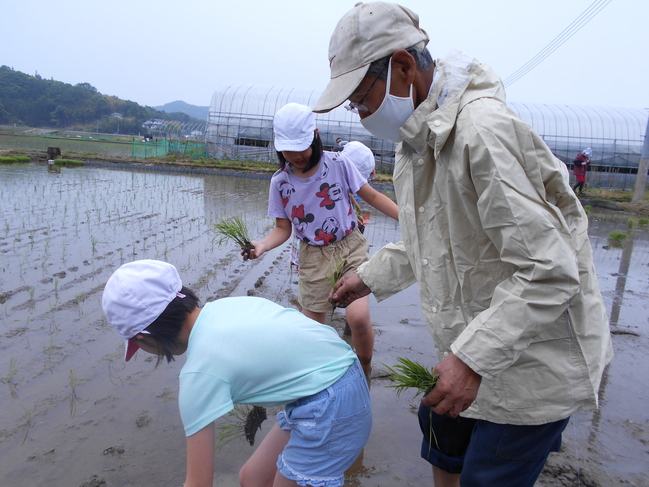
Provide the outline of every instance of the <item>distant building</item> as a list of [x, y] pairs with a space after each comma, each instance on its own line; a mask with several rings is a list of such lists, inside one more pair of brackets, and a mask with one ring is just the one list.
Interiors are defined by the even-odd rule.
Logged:
[[158, 119], [149, 119], [142, 124], [142, 126], [146, 128], [151, 132], [158, 131], [167, 124], [164, 120]]

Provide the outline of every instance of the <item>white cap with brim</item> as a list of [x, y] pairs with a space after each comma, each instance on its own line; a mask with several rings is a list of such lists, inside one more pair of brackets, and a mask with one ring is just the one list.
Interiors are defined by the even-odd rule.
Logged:
[[168, 263], [155, 260], [140, 260], [125, 264], [118, 268], [108, 280], [103, 293], [102, 302], [102, 307], [108, 321], [126, 341], [125, 360], [128, 361], [139, 348], [131, 339], [141, 332], [160, 316], [167, 306], [178, 294], [182, 287], [182, 282], [175, 267]]
[[422, 51], [429, 39], [427, 33], [419, 27], [419, 18], [414, 12], [397, 4], [380, 2], [366, 3], [358, 2], [355, 7], [344, 15], [338, 23], [330, 40], [329, 53], [331, 80], [315, 106], [314, 111], [319, 113], [331, 111], [348, 99], [364, 78], [371, 63], [390, 55], [400, 49], [407, 49], [416, 45]]
[[273, 123], [274, 139], [274, 143], [276, 151], [283, 151], [300, 152], [306, 150], [312, 143], [314, 139], [316, 126], [315, 122], [315, 118], [311, 109], [307, 106], [295, 103], [289, 103], [278, 110], [274, 117]]
[[375, 168], [375, 158], [373, 153], [369, 148], [359, 141], [349, 141], [343, 148], [342, 154], [346, 155], [356, 167], [364, 178], [368, 179]]

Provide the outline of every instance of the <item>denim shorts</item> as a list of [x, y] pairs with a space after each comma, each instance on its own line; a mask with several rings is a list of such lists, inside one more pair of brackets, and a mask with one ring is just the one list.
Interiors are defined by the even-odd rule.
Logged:
[[502, 486], [533, 487], [550, 453], [561, 449], [561, 435], [570, 418], [540, 425], [525, 425], [497, 424], [486, 421], [459, 417], [454, 419], [446, 415], [442, 416], [433, 413], [432, 418], [428, 407], [421, 405], [419, 411], [419, 420], [424, 439], [422, 443], [421, 456], [430, 463], [447, 472], [460, 474], [460, 485], [473, 487]]
[[283, 476], [296, 482], [301, 486], [326, 487], [341, 487], [344, 482], [344, 472], [351, 466], [363, 449], [369, 437], [372, 424], [372, 414], [369, 391], [364, 374], [359, 362], [355, 361], [343, 376], [329, 387], [315, 394], [287, 404], [285, 410], [277, 415], [278, 424], [283, 429], [291, 432], [290, 440], [278, 458], [277, 467]]

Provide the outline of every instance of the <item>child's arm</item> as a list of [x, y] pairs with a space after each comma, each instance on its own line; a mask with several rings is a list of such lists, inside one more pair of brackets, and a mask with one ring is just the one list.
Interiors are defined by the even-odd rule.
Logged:
[[262, 241], [253, 241], [251, 245], [255, 246], [249, 254], [243, 254], [244, 260], [258, 258], [264, 253], [279, 246], [290, 238], [292, 231], [292, 225], [290, 220], [285, 218], [276, 218], [276, 226]]
[[184, 487], [212, 487], [214, 475], [214, 458], [215, 428], [214, 421], [193, 435], [187, 437], [187, 472]]
[[384, 194], [380, 193], [368, 184], [364, 184], [358, 191], [357, 194], [366, 202], [373, 207], [396, 220], [398, 220], [398, 207], [393, 201]]

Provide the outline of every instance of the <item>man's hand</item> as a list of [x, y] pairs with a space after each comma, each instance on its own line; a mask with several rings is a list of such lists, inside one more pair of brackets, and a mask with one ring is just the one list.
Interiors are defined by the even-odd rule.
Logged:
[[433, 374], [440, 376], [437, 383], [431, 392], [421, 400], [423, 404], [430, 407], [436, 413], [440, 415], [448, 414], [454, 418], [469, 407], [476, 398], [481, 380], [481, 376], [474, 371], [453, 354], [450, 354], [435, 366]]
[[330, 302], [336, 305], [347, 305], [359, 298], [369, 295], [371, 291], [356, 273], [351, 273], [342, 277], [335, 285], [335, 290], [330, 291], [329, 300]]

